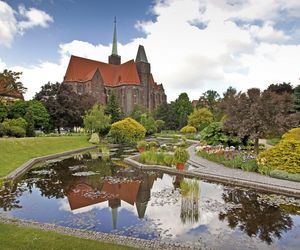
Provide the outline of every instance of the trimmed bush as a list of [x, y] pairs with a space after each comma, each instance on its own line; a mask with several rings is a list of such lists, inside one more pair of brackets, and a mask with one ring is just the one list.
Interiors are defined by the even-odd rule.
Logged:
[[174, 162], [177, 163], [186, 163], [189, 158], [189, 154], [188, 153], [185, 149], [181, 148], [177, 148], [175, 151], [174, 156]]
[[110, 130], [109, 135], [108, 135], [111, 142], [121, 144], [133, 144], [140, 140], [144, 139], [146, 133], [146, 129], [139, 123], [133, 119], [131, 118], [126, 118], [122, 120], [114, 123], [113, 123]]
[[263, 172], [263, 169], [267, 168], [271, 170], [269, 171], [278, 170], [284, 171], [291, 174], [300, 174], [300, 128], [296, 128], [291, 130], [282, 136], [282, 140], [278, 144], [271, 148], [267, 150], [260, 153], [257, 160], [259, 167], [259, 172]]
[[19, 126], [11, 126], [10, 128], [9, 126], [9, 131], [8, 131], [10, 136], [14, 136], [18, 138], [23, 137], [25, 137], [26, 133], [25, 129]]
[[186, 127], [185, 125], [182, 129], [181, 127], [180, 133], [186, 134], [190, 134], [198, 132], [197, 131], [197, 129], [195, 127], [188, 125]]
[[3, 123], [1, 123], [5, 126], [3, 127], [9, 128], [7, 127], [17, 126], [23, 128], [25, 130], [26, 130], [27, 124], [26, 120], [22, 118], [18, 118], [16, 119], [5, 119]]

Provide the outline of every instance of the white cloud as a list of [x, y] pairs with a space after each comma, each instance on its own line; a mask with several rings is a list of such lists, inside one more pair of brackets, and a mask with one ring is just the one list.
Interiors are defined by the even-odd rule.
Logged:
[[[300, 45], [287, 44], [294, 38], [289, 36], [282, 30], [276, 29], [274, 24], [280, 20], [280, 14], [282, 10], [289, 11], [297, 7], [297, 1], [289, 5], [281, 0], [256, 1], [252, 0], [242, 1], [233, 0], [229, 1], [211, 0], [164, 0], [156, 3], [152, 10], [157, 17], [155, 21], [139, 21], [135, 26], [144, 31], [146, 35], [144, 38], [136, 38], [126, 44], [119, 44], [118, 50], [123, 62], [135, 58], [137, 50], [139, 44], [144, 44], [155, 80], [159, 83], [163, 83], [169, 100], [174, 100], [180, 92], [186, 91], [192, 99], [198, 99], [201, 93], [209, 89], [214, 89], [222, 93], [230, 85], [235, 87], [239, 90], [244, 90], [250, 87], [266, 88], [269, 84], [284, 81], [291, 81], [294, 85], [298, 84], [299, 70], [297, 59], [300, 58]], [[23, 72], [23, 81], [28, 88], [27, 98], [31, 97], [40, 87], [48, 81], [62, 81], [68, 63], [69, 57], [72, 54], [106, 62], [108, 56], [111, 52], [111, 45], [107, 46], [100, 44], [94, 45], [84, 41], [76, 40], [60, 45], [59, 51], [61, 59], [57, 64], [45, 62], [33, 67], [17, 67]], [[254, 24], [254, 20], [259, 20], [262, 25]], [[238, 24], [237, 20], [242, 20], [242, 24]]]
[[29, 8], [29, 10], [28, 10], [22, 5], [20, 6], [19, 7], [19, 14], [25, 19], [24, 21], [20, 21], [18, 25], [21, 32], [24, 32], [24, 30], [32, 28], [36, 26], [40, 26], [41, 27], [46, 28], [50, 25], [48, 24], [53, 22], [53, 17], [50, 16], [50, 15], [43, 11], [35, 8]]
[[14, 10], [11, 6], [4, 2], [0, 0], [0, 45], [3, 45], [7, 47], [10, 47], [15, 37], [18, 33], [22, 35], [25, 33], [25, 30], [40, 26], [40, 27], [44, 28], [48, 28], [49, 24], [53, 22], [53, 17], [41, 10], [34, 8], [30, 8], [27, 10], [23, 5], [19, 5], [18, 12]]
[[14, 15], [15, 14], [13, 9], [6, 3], [2, 1], [0, 1], [0, 45], [2, 44], [5, 46], [9, 47], [15, 36], [17, 32], [17, 23], [16, 19]]

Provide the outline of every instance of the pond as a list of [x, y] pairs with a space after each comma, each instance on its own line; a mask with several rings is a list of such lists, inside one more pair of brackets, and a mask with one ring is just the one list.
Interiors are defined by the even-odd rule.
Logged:
[[59, 225], [73, 228], [84, 229], [146, 239], [158, 239], [164, 241], [184, 242], [197, 247], [224, 249], [257, 249], [299, 249], [300, 241], [300, 200], [290, 197], [258, 192], [254, 190], [241, 188], [165, 174], [160, 172], [143, 171], [127, 166], [121, 159], [136, 152], [130, 148], [110, 148], [111, 158], [103, 159], [97, 150], [69, 158], [56, 160], [37, 165], [16, 182], [10, 190], [6, 189], [0, 192], [0, 216], [18, 218]]

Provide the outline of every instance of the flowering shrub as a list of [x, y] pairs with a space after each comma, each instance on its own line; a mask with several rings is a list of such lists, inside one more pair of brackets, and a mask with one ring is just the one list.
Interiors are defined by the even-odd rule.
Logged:
[[141, 140], [145, 137], [146, 131], [146, 129], [139, 123], [133, 119], [131, 118], [126, 118], [122, 120], [114, 123], [112, 125], [108, 136], [109, 136], [111, 142], [115, 143], [126, 144], [126, 143], [131, 144], [136, 143], [136, 142]]

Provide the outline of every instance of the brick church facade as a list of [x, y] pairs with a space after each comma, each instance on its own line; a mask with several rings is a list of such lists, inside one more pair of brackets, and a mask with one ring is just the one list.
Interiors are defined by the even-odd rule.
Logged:
[[104, 105], [107, 103], [109, 95], [114, 92], [119, 102], [122, 111], [126, 114], [130, 114], [132, 111], [135, 105], [140, 105], [152, 110], [157, 106], [166, 102], [166, 97], [163, 86], [162, 84], [157, 84], [154, 80], [151, 70], [151, 66], [147, 59], [144, 47], [140, 45], [137, 53], [136, 60], [131, 60], [121, 64], [121, 58], [117, 52], [116, 23], [115, 24], [114, 29], [112, 53], [108, 59], [108, 63], [97, 61], [75, 56], [71, 56], [67, 70], [64, 79], [63, 84], [67, 84], [72, 87], [75, 92], [79, 94], [83, 94], [88, 93], [95, 97], [98, 103]]

